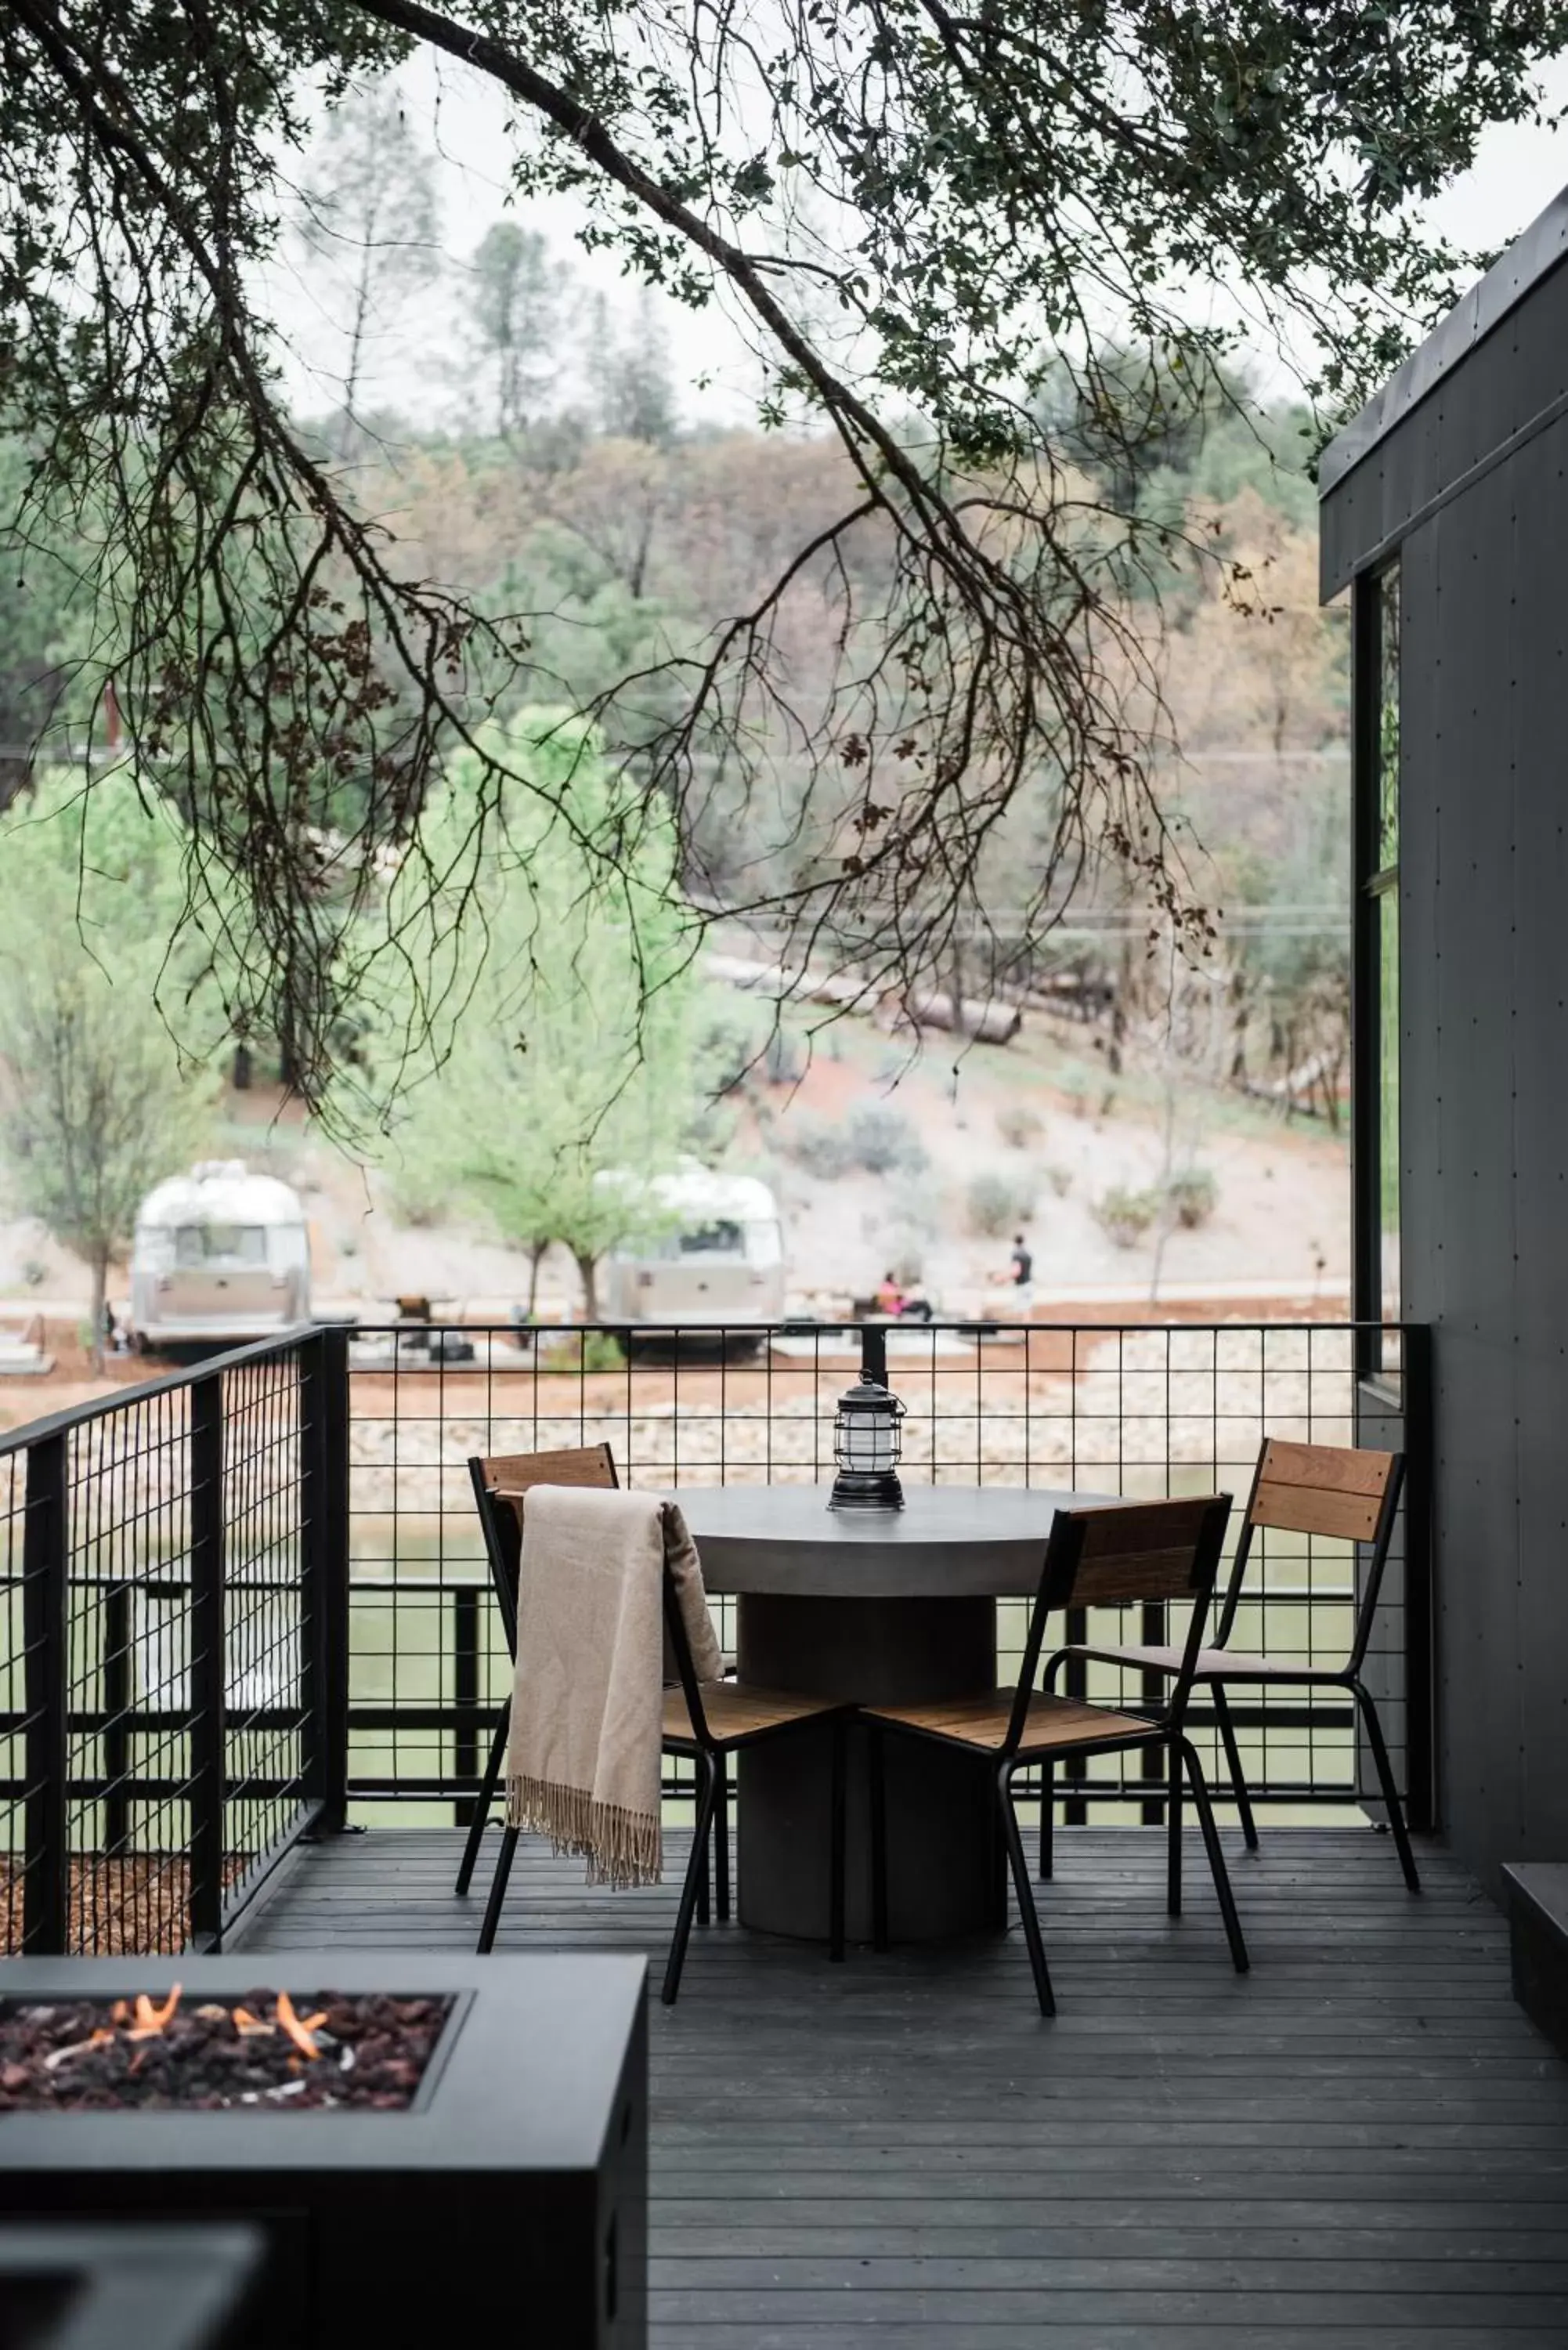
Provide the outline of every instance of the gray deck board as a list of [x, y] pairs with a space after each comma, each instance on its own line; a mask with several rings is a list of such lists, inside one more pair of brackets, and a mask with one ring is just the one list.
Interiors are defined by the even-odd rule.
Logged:
[[[1254, 1970], [1234, 1977], [1196, 1847], [1183, 1919], [1164, 1916], [1161, 1839], [1148, 1831], [1068, 1831], [1042, 1908], [1062, 2013], [1048, 2025], [1034, 2014], [1020, 1938], [826, 1962], [817, 1951], [724, 1928], [696, 1931], [680, 2006], [654, 2009], [651, 2284], [656, 2350], [865, 2350], [874, 2341], [936, 2350], [1208, 2350], [1217, 2342], [1299, 2350], [1484, 2350], [1521, 2340], [1568, 2345], [1568, 2073], [1511, 2001], [1504, 1922], [1453, 1863], [1428, 1853], [1423, 1897], [1406, 1896], [1386, 1841], [1366, 1832], [1278, 1829], [1258, 1860], [1232, 1860]], [[471, 1947], [489, 1866], [466, 1903], [454, 1900], [455, 1834], [381, 1829], [298, 1855], [237, 1945], [258, 1954]], [[621, 1897], [585, 1889], [579, 1867], [525, 1846], [514, 1873], [501, 1948], [641, 1950], [661, 1958], [675, 1884]]]

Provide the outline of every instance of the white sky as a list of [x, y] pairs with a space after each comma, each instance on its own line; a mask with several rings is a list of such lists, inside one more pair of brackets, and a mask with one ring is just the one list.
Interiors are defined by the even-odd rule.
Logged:
[[[508, 173], [507, 102], [493, 81], [427, 51], [398, 77], [409, 115], [424, 143], [436, 149], [444, 267], [436, 287], [410, 298], [380, 321], [373, 339], [359, 407], [388, 405], [429, 422], [452, 415], [462, 359], [454, 322], [462, 289], [461, 266], [491, 224], [504, 214]], [[1471, 248], [1504, 245], [1568, 182], [1568, 126], [1555, 130], [1497, 130], [1486, 135], [1475, 167], [1436, 202], [1428, 216], [1454, 242]], [[271, 306], [292, 349], [287, 373], [292, 396], [306, 412], [327, 411], [338, 401], [344, 360], [341, 290], [292, 246], [268, 283]], [[654, 296], [687, 417], [741, 421], [749, 415], [757, 370], [736, 328], [713, 308], [699, 314]], [[613, 259], [585, 254], [573, 239], [580, 215], [562, 201], [513, 215], [545, 233], [586, 286], [628, 311], [634, 296]], [[1552, 104], [1568, 105], [1567, 56], [1542, 77]]]

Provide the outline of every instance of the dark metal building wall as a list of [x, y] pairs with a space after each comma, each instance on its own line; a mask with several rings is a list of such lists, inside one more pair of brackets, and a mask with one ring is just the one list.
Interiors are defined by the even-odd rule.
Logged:
[[1487, 1876], [1508, 1858], [1568, 1855], [1568, 272], [1549, 276], [1324, 502], [1324, 580], [1331, 585], [1384, 554], [1407, 520], [1401, 560], [1401, 1226], [1405, 1314], [1433, 1327], [1438, 1804], [1455, 1846]]
[[1321, 578], [1325, 599], [1376, 560], [1438, 503], [1474, 494], [1488, 473], [1518, 462], [1518, 452], [1568, 409], [1568, 265], [1540, 280], [1525, 297], [1325, 498], [1322, 508]]

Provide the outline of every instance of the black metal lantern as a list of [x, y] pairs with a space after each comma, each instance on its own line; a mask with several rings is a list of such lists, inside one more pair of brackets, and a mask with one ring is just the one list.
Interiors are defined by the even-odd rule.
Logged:
[[901, 1399], [863, 1371], [857, 1383], [839, 1399], [835, 1423], [835, 1456], [837, 1471], [829, 1503], [831, 1508], [901, 1509], [904, 1501], [897, 1470], [900, 1449], [900, 1424], [906, 1408]]

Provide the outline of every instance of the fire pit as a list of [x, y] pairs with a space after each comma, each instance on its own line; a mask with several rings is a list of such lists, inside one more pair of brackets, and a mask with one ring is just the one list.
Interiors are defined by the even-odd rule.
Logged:
[[293, 1959], [288, 1980], [267, 1979], [255, 1959], [22, 1960], [0, 1964], [0, 2197], [9, 2212], [64, 2219], [256, 2219], [268, 2239], [265, 2338], [301, 2345], [374, 2342], [379, 2350], [421, 2350], [481, 2327], [515, 2329], [555, 2350], [641, 2350], [645, 2341], [646, 2038], [643, 1962], [618, 1959], [376, 1957]]
[[286, 1991], [182, 2003], [182, 1984], [165, 1996], [0, 2006], [0, 2112], [115, 2111], [127, 2106], [206, 2111], [277, 2106], [296, 2114], [325, 2107], [401, 2111], [415, 2104], [454, 2005], [452, 1999], [316, 1991], [296, 2000]]

